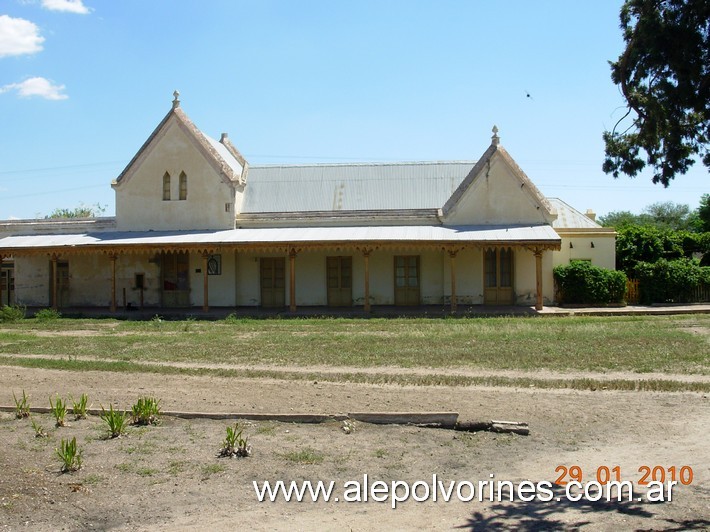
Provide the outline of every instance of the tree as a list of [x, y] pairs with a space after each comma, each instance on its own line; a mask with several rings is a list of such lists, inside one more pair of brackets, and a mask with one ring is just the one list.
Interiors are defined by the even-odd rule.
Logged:
[[666, 227], [676, 231], [683, 230], [691, 230], [695, 228], [695, 213], [691, 211], [689, 205], [671, 202], [658, 202], [645, 207], [642, 212], [651, 217], [655, 226]]
[[95, 205], [87, 206], [82, 203], [77, 207], [71, 209], [61, 208], [57, 208], [44, 218], [47, 219], [63, 219], [86, 218], [93, 218], [99, 216], [105, 212], [107, 206], [103, 206], [97, 203]]
[[670, 229], [676, 231], [696, 231], [699, 225], [697, 212], [690, 209], [689, 205], [670, 202], [658, 202], [645, 207], [639, 216], [628, 211], [614, 211], [600, 218], [600, 223], [604, 226], [619, 229], [632, 225], [643, 226], [651, 226], [662, 229]]
[[605, 227], [611, 227], [618, 229], [633, 225], [652, 225], [652, 221], [647, 214], [642, 214], [638, 215], [628, 211], [612, 211], [606, 215], [600, 216], [599, 221], [600, 224]]
[[697, 211], [699, 230], [701, 232], [710, 232], [710, 194], [704, 194], [701, 198], [699, 207], [698, 207]]
[[[702, 157], [703, 164], [710, 169], [710, 3], [706, 0], [626, 0], [620, 11], [621, 28], [626, 47], [616, 62], [611, 62], [612, 81], [619, 86], [627, 104], [628, 111], [612, 130], [604, 132], [605, 152], [603, 171], [617, 177], [622, 173], [634, 178], [648, 163], [654, 172], [652, 181], [667, 187], [677, 174], [685, 174], [694, 163], [696, 155]], [[630, 116], [631, 124], [621, 133], [616, 129]], [[642, 152], [646, 153], [646, 161], [642, 157]]]

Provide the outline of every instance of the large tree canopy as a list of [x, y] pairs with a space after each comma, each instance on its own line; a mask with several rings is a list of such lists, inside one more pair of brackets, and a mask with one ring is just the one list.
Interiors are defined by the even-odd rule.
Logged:
[[658, 202], [647, 206], [643, 209], [641, 214], [634, 214], [628, 211], [615, 211], [600, 217], [599, 221], [603, 226], [618, 229], [632, 225], [643, 226], [651, 226], [661, 229], [667, 229], [675, 231], [695, 231], [702, 232], [701, 222], [698, 211], [691, 211], [689, 205], [670, 202]]
[[702, 232], [710, 232], [710, 194], [704, 194], [701, 198], [699, 207], [697, 211], [699, 222], [699, 230]]
[[626, 46], [619, 59], [611, 64], [613, 82], [619, 86], [628, 106], [628, 112], [616, 125], [613, 130], [604, 132], [606, 158], [602, 169], [616, 177], [621, 173], [634, 177], [647, 165], [653, 169], [653, 182], [667, 186], [677, 174], [684, 174], [694, 163], [695, 156], [700, 156], [705, 166], [710, 169], [710, 2], [706, 0], [626, 0], [620, 11], [621, 27]]

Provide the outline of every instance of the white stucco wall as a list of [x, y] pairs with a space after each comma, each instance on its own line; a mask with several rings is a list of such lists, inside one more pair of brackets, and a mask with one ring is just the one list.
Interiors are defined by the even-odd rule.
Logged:
[[[116, 263], [116, 291], [117, 305], [121, 307], [129, 304], [134, 308], [140, 308], [140, 290], [135, 287], [135, 274], [144, 274], [143, 303], [145, 307], [156, 307], [161, 305], [161, 266], [158, 254], [125, 254], [118, 257]], [[125, 288], [125, 302], [122, 296]], [[110, 269], [108, 279], [110, 284]]]
[[[572, 260], [590, 260], [593, 265], [608, 269], [615, 269], [615, 233], [567, 233], [559, 231], [561, 238], [561, 249], [553, 253], [554, 258], [552, 267], [569, 264]], [[592, 242], [594, 246], [592, 249]]]
[[40, 255], [38, 256], [19, 256], [15, 258], [15, 284], [16, 304], [28, 306], [32, 306], [45, 307], [49, 305], [49, 290], [50, 268], [50, 261], [48, 256]]
[[236, 285], [235, 289], [236, 293], [236, 302], [238, 306], [260, 306], [259, 262], [259, 256], [264, 256], [251, 253], [237, 253], [236, 258]]
[[439, 251], [427, 251], [420, 253], [420, 289], [421, 293], [420, 298], [421, 304], [427, 305], [444, 304], [444, 269], [446, 262], [444, 253]]
[[[483, 303], [483, 275], [482, 252], [480, 249], [467, 249], [458, 252], [455, 260], [456, 276], [456, 298], [458, 303], [467, 305]], [[450, 304], [451, 300], [451, 268], [449, 255], [445, 254], [442, 258], [443, 281], [443, 303]]]
[[445, 225], [507, 224], [527, 224], [534, 225], [547, 223], [543, 211], [527, 189], [519, 181], [505, 161], [494, 155], [491, 161], [490, 168], [485, 168], [474, 180], [445, 218]]
[[[64, 306], [88, 306], [109, 307], [111, 302], [111, 266], [107, 255], [69, 255], [59, 260], [68, 264], [68, 299], [63, 302]], [[120, 255], [116, 263], [116, 301], [119, 308], [128, 303], [137, 308], [140, 304], [140, 291], [135, 288], [135, 273], [143, 273], [145, 278], [144, 306], [160, 306], [160, 265], [156, 262], [149, 262], [149, 255]], [[51, 264], [48, 256], [16, 257], [15, 278], [17, 303], [29, 306], [45, 307], [50, 305], [50, 290]], [[125, 288], [125, 301], [123, 294]]]
[[[305, 306], [324, 305], [327, 301], [326, 270], [326, 254], [322, 252], [303, 252], [298, 254], [295, 260], [296, 280], [296, 304]], [[286, 299], [288, 302], [289, 296], [289, 258], [286, 256], [286, 272], [287, 276], [286, 283]]]
[[[221, 256], [221, 273], [217, 275], [208, 275], [208, 306], [218, 306], [223, 307], [234, 306], [235, 298], [235, 255], [231, 252], [216, 253]], [[201, 254], [189, 253], [189, 262], [190, 304], [195, 307], [202, 307], [204, 300], [204, 278], [203, 259]]]
[[[167, 123], [161, 134], [154, 138], [135, 165], [114, 188], [116, 192], [116, 224], [118, 230], [176, 230], [229, 229], [234, 227], [235, 190], [231, 183], [226, 183], [215, 170], [185, 131], [174, 120]], [[163, 201], [163, 177], [166, 172], [171, 175], [171, 200]], [[179, 200], [179, 177], [182, 171], [187, 175], [187, 200]], [[230, 212], [225, 212], [225, 206], [228, 202], [231, 206]]]
[[[536, 271], [535, 256], [531, 251], [525, 250], [516, 250], [515, 257], [515, 286], [516, 304], [521, 305], [534, 305], [536, 302]], [[552, 250], [543, 252], [542, 260], [543, 304], [550, 304], [554, 299], [554, 288], [552, 272], [553, 254]]]

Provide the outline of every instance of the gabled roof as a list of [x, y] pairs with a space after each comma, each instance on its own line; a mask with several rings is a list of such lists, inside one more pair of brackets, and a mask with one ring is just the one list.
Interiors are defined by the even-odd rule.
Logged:
[[180, 108], [180, 102], [176, 91], [173, 106], [118, 177], [112, 183], [113, 187], [118, 186], [128, 181], [149, 153], [155, 141], [163, 136], [171, 123], [175, 123], [186, 135], [208, 162], [227, 184], [244, 184], [247, 165], [246, 161], [235, 147], [229, 141], [226, 134], [222, 135], [221, 141], [217, 141], [201, 132]]
[[581, 212], [571, 206], [559, 198], [549, 198], [548, 200], [557, 213], [557, 217], [552, 226], [556, 229], [602, 229], [602, 226]]
[[497, 128], [494, 127], [494, 134], [492, 138], [492, 143], [451, 196], [447, 200], [442, 209], [442, 215], [445, 216], [454, 208], [465, 193], [481, 175], [485, 175], [484, 171], [496, 157], [501, 159], [508, 167], [515, 178], [520, 182], [521, 188], [543, 211], [548, 222], [554, 220], [555, 215], [551, 205], [546, 198], [533, 183], [505, 149], [499, 145], [499, 139], [497, 135]]

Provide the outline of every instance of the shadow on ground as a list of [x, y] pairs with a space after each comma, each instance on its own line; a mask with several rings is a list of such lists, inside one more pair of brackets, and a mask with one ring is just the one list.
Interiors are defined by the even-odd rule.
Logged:
[[[628, 529], [627, 518], [654, 519], [650, 527], [636, 528], [637, 532], [659, 530], [670, 531], [706, 530], [710, 529], [710, 520], [702, 518], [696, 519], [683, 519], [659, 518], [653, 510], [663, 503], [624, 501], [591, 501], [585, 500], [573, 501], [566, 499], [564, 487], [553, 486], [552, 490], [554, 495], [551, 501], [546, 502], [535, 500], [528, 502], [521, 501], [494, 503], [485, 515], [477, 511], [463, 524], [455, 528], [478, 532], [489, 530], [511, 530], [531, 532], [536, 531], [565, 530], [575, 530], [585, 526], [591, 526], [604, 522], [609, 524], [618, 519], [619, 529]], [[573, 512], [577, 519], [563, 518], [564, 514]], [[508, 491], [504, 491], [504, 499]]]

